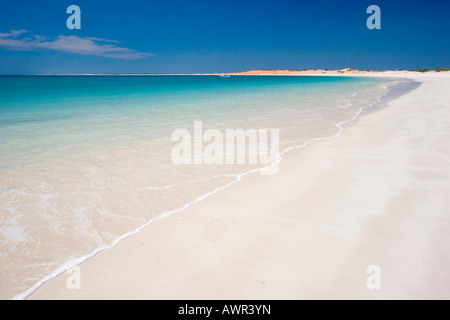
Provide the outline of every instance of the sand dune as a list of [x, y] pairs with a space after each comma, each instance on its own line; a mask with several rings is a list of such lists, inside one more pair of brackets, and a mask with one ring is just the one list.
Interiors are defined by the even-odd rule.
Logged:
[[336, 74], [357, 73], [361, 73], [361, 71], [350, 68], [345, 68], [338, 70], [317, 69], [311, 70], [284, 70], [278, 69], [280, 70], [252, 70], [241, 72], [231, 73], [227, 74], [234, 75], [300, 75], [323, 74]]

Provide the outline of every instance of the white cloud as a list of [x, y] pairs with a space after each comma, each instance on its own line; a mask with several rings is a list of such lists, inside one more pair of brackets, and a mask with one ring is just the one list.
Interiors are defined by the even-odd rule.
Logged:
[[29, 32], [26, 30], [12, 30], [8, 33], [0, 33], [0, 46], [7, 47], [18, 50], [32, 50], [38, 48], [66, 52], [75, 54], [99, 56], [104, 57], [129, 60], [143, 59], [155, 55], [150, 53], [141, 52], [118, 46], [118, 41], [91, 37], [68, 36], [60, 35], [56, 39], [50, 40], [46, 37], [37, 35], [30, 37], [24, 36]]

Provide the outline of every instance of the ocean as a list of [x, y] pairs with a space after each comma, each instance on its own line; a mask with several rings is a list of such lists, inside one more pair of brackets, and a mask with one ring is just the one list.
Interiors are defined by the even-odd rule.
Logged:
[[378, 108], [406, 84], [403, 79], [325, 76], [234, 76], [227, 78], [216, 76], [1, 76], [0, 83], [0, 299], [24, 299], [44, 282], [134, 234], [154, 221], [174, 213], [181, 214], [184, 209], [212, 194], [239, 181], [247, 174], [261, 168], [263, 164], [175, 164], [171, 156], [175, 143], [171, 138], [174, 131], [181, 128], [194, 133], [194, 123], [201, 121], [204, 130], [215, 129], [225, 133], [227, 129], [259, 130], [274, 129], [279, 131], [277, 160], [290, 150], [305, 147], [316, 140], [336, 138], [347, 124], [372, 108]]

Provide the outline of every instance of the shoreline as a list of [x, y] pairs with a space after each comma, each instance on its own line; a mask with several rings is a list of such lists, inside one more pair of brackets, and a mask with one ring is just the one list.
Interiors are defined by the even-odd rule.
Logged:
[[6, 74], [0, 75], [0, 77], [19, 77], [23, 76], [28, 77], [47, 77], [82, 76], [218, 76], [222, 75], [239, 76], [324, 76], [328, 75], [337, 76], [360, 76], [383, 77], [387, 74], [399, 74], [403, 76], [408, 75], [435, 74], [444, 74], [450, 72], [450, 71], [443, 71], [429, 70], [425, 72], [413, 70], [360, 70], [349, 68], [343, 68], [345, 69], [333, 70], [321, 69], [301, 70], [263, 70], [250, 70], [241, 72], [207, 73], [140, 73], [121, 73], [77, 74]]
[[[42, 278], [26, 290], [20, 293], [14, 295], [12, 299], [17, 300], [25, 299], [38, 288], [43, 284], [52, 279], [87, 260], [92, 258], [100, 252], [113, 248], [121, 241], [136, 234], [158, 219], [162, 219], [175, 213], [178, 213], [212, 195], [217, 192], [230, 186], [240, 181], [245, 176], [252, 173], [264, 170], [266, 168], [259, 168], [239, 174], [235, 176], [235, 179], [229, 183], [220, 186], [206, 193], [178, 208], [168, 211], [162, 213], [130, 231], [128, 230], [113, 240], [112, 243], [102, 245], [87, 253], [64, 261], [49, 273], [45, 274]], [[306, 147], [309, 144], [316, 141], [326, 139], [332, 139], [339, 135], [342, 130], [341, 124], [354, 120], [362, 110], [361, 107], [352, 118], [333, 124], [338, 129], [337, 133], [331, 136], [314, 138], [305, 142], [304, 144], [288, 148], [277, 154], [278, 161], [266, 167], [267, 168], [273, 165], [278, 165], [282, 159], [281, 155], [293, 149]], [[379, 100], [373, 103], [378, 104]], [[397, 87], [397, 85], [392, 85], [392, 87]], [[386, 96], [382, 95], [379, 98]], [[370, 108], [370, 106], [364, 108]]]
[[[174, 214], [181, 213], [186, 209], [196, 204], [220, 191], [240, 182], [245, 176], [265, 170], [275, 165], [279, 165], [283, 160], [283, 156], [290, 151], [307, 147], [309, 144], [324, 140], [335, 139], [342, 133], [346, 125], [355, 121], [363, 113], [377, 106], [386, 104], [387, 102], [381, 100], [390, 94], [390, 88], [386, 93], [378, 97], [378, 99], [369, 105], [361, 108], [349, 119], [343, 120], [333, 125], [336, 127], [336, 133], [330, 136], [316, 137], [306, 141], [302, 145], [293, 146], [283, 150], [277, 155], [278, 161], [270, 164], [265, 167], [258, 168], [247, 171], [240, 174], [232, 181], [200, 196], [196, 199], [179, 208], [163, 213], [151, 219], [147, 222], [137, 228], [126, 233], [116, 238], [111, 244], [100, 247], [96, 249], [92, 252], [83, 256], [67, 261], [52, 272], [40, 280], [27, 290], [14, 296], [12, 300], [20, 300], [25, 299], [32, 294], [47, 282], [59, 276], [68, 270], [88, 260], [93, 258], [99, 253], [114, 248], [120, 242], [139, 233], [153, 223], [160, 219], [166, 218]], [[401, 85], [398, 84], [392, 87], [396, 88]], [[401, 96], [405, 89], [396, 89], [402, 91]]]
[[[161, 219], [153, 222], [151, 226], [147, 225], [146, 230], [143, 230], [134, 235], [123, 240], [111, 249], [100, 252], [93, 257], [83, 262], [80, 266], [82, 273], [82, 290], [70, 290], [66, 289], [65, 282], [68, 275], [63, 273], [51, 280], [45, 283], [39, 288], [29, 297], [30, 299], [65, 298], [158, 298], [180, 298], [187, 299], [201, 297], [206, 293], [205, 297], [210, 297], [209, 292], [197, 292], [191, 296], [189, 295], [182, 295], [179, 291], [173, 290], [158, 293], [149, 288], [142, 288], [142, 278], [146, 279], [148, 284], [159, 284], [158, 288], [170, 287], [177, 288], [177, 284], [188, 282], [192, 286], [197, 281], [191, 282], [195, 279], [205, 281], [191, 276], [200, 270], [204, 270], [206, 266], [210, 266], [215, 272], [224, 273], [232, 272], [233, 265], [223, 268], [216, 264], [206, 255], [208, 247], [214, 247], [214, 243], [207, 245], [212, 242], [206, 238], [212, 238], [211, 230], [204, 230], [206, 237], [202, 239], [196, 234], [192, 234], [182, 228], [189, 226], [196, 230], [202, 229], [208, 223], [201, 217], [209, 212], [208, 206], [216, 207], [218, 212], [222, 212], [227, 211], [226, 207], [234, 207], [238, 205], [232, 201], [227, 200], [227, 195], [240, 197], [259, 198], [260, 194], [256, 194], [250, 189], [260, 189], [261, 179], [265, 180], [267, 178], [253, 177], [256, 175], [248, 175], [240, 184], [236, 184], [232, 187], [224, 189], [220, 193], [216, 193], [199, 203], [192, 205], [183, 212], [183, 215], [173, 214], [165, 219]], [[158, 256], [165, 256], [170, 265], [174, 260], [176, 261], [180, 253], [184, 253], [190, 250], [195, 252], [199, 250], [199, 261], [188, 260], [190, 268], [177, 278], [170, 277], [166, 277], [164, 283], [158, 282], [159, 279], [151, 278], [145, 271], [147, 267], [164, 272], [163, 267], [154, 261], [151, 254], [145, 257], [144, 249], [137, 241], [142, 241], [142, 243], [147, 243]], [[276, 194], [276, 190], [285, 185], [286, 180], [292, 184], [288, 177], [290, 175], [289, 170], [294, 171], [298, 171], [301, 169], [295, 167], [295, 161], [292, 163], [293, 158], [304, 159], [305, 153], [309, 154], [317, 151], [311, 150], [312, 147], [290, 151], [297, 154], [292, 156], [286, 155], [289, 159], [287, 166], [284, 159], [281, 165], [285, 172], [282, 177], [275, 176], [269, 184], [268, 189], [277, 189], [267, 191], [266, 195]], [[117, 283], [116, 289], [122, 287], [124, 281], [130, 283], [124, 287], [129, 291], [119, 296], [115, 296], [111, 286], [101, 287], [108, 281], [101, 273], [119, 274], [115, 280], [110, 280]], [[229, 227], [227, 221], [236, 219], [235, 215], [222, 213], [228, 218], [221, 221], [215, 221], [217, 227]], [[269, 253], [269, 255], [261, 248], [255, 244], [255, 249], [260, 250], [261, 261], [273, 262]], [[246, 200], [238, 202], [240, 213], [244, 216], [247, 211], [242, 209], [248, 205]], [[174, 239], [166, 239], [173, 229], [184, 235]], [[226, 249], [225, 252], [219, 250], [222, 254], [219, 253], [215, 254], [218, 259], [227, 259], [230, 252]], [[165, 252], [164, 244], [168, 242], [173, 246], [172, 257]], [[277, 220], [273, 213], [264, 208], [260, 208], [270, 220]], [[275, 199], [272, 195], [268, 202], [274, 206], [280, 205], [285, 206], [285, 203], [280, 204], [280, 199]], [[317, 142], [314, 146], [316, 150], [319, 143], [323, 149], [323, 144], [331, 144], [338, 139], [332, 139], [332, 142], [328, 140]], [[284, 220], [289, 219], [293, 209], [289, 207], [285, 209], [288, 214], [284, 213]], [[263, 223], [260, 227], [270, 234], [274, 234], [273, 230]], [[427, 78], [440, 77], [435, 75], [417, 75], [417, 78]], [[366, 117], [378, 115], [387, 108], [383, 108]], [[127, 274], [134, 274], [136, 278], [139, 274], [140, 279], [128, 279]], [[261, 287], [260, 285], [252, 286], [254, 295]], [[240, 252], [240, 246], [236, 243], [234, 247], [232, 251]], [[251, 213], [259, 205], [256, 201], [253, 207], [249, 207]], [[217, 298], [226, 297], [223, 292], [217, 292]], [[243, 237], [245, 243], [252, 243], [254, 240]], [[227, 298], [232, 299], [241, 298], [230, 294]], [[220, 242], [222, 247], [229, 247], [226, 242]], [[358, 124], [348, 128], [348, 130], [352, 129], [359, 128]], [[442, 74], [441, 76], [448, 82], [449, 77]], [[291, 228], [286, 225], [281, 226], [287, 231]], [[241, 223], [237, 227], [243, 229], [246, 226]], [[137, 268], [136, 272], [129, 272], [132, 267]], [[308, 184], [303, 184], [301, 188], [308, 189]], [[298, 219], [294, 219], [296, 224], [301, 224]], [[378, 74], [370, 74], [367, 76], [381, 76]], [[136, 290], [140, 288], [142, 294], [138, 294]], [[275, 295], [271, 297], [277, 299], [282, 298]], [[259, 237], [265, 238], [264, 234], [258, 234]], [[185, 245], [185, 241], [192, 244], [191, 246]], [[124, 264], [125, 260], [130, 260], [129, 264]], [[416, 89], [406, 95], [407, 96], [418, 90]], [[233, 230], [229, 230], [230, 236], [233, 235]], [[382, 76], [392, 76], [392, 73], [386, 74]], [[365, 116], [358, 118], [358, 122], [362, 120]], [[208, 217], [209, 221], [216, 220], [211, 217]], [[187, 226], [181, 221], [187, 220]], [[340, 138], [347, 132], [347, 126], [346, 129]], [[303, 250], [310, 251], [306, 246]], [[316, 180], [319, 177], [309, 177]], [[315, 227], [320, 229], [320, 225], [315, 225]], [[289, 196], [295, 198], [295, 195], [290, 194]], [[244, 297], [251, 298], [252, 294]], [[196, 240], [201, 242], [191, 243]], [[132, 252], [131, 256], [126, 252]], [[178, 270], [172, 270], [176, 274]], [[279, 195], [282, 199], [284, 195]], [[261, 222], [256, 222], [256, 224], [261, 224]], [[141, 246], [141, 251], [137, 249]], [[128, 257], [128, 259], [123, 259], [123, 257]], [[111, 264], [116, 265], [111, 268]], [[276, 268], [271, 270], [276, 272]], [[246, 184], [245, 188], [241, 185]], [[404, 78], [410, 78], [409, 75]], [[215, 279], [216, 282], [221, 279]], [[263, 281], [265, 285], [268, 282]], [[296, 261], [297, 265], [301, 264]], [[403, 95], [400, 99], [404, 99]], [[355, 76], [354, 74], [348, 75]], [[320, 196], [315, 194], [316, 197]], [[276, 221], [281, 224], [282, 222]]]

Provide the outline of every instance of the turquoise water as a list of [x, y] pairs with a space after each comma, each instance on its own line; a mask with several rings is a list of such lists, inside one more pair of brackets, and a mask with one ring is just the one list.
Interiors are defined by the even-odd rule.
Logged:
[[26, 164], [51, 156], [59, 156], [82, 151], [96, 146], [102, 146], [140, 140], [144, 141], [166, 135], [174, 128], [191, 124], [195, 120], [204, 119], [219, 123], [226, 119], [246, 119], [245, 115], [266, 117], [265, 112], [277, 107], [279, 112], [285, 112], [287, 108], [308, 108], [314, 100], [325, 90], [329, 90], [329, 95], [354, 92], [372, 85], [373, 80], [354, 78], [324, 77], [242, 77], [221, 78], [213, 76], [97, 77], [0, 77], [0, 138], [2, 142], [0, 154], [8, 156], [8, 160], [1, 158], [0, 167]]
[[257, 167], [248, 165], [176, 165], [171, 162], [170, 153], [174, 145], [170, 138], [175, 129], [184, 128], [192, 132], [194, 121], [202, 121], [204, 129], [213, 128], [223, 131], [228, 128], [258, 129], [275, 128], [280, 130], [280, 151], [299, 146], [312, 139], [335, 136], [339, 129], [336, 124], [354, 117], [363, 108], [372, 105], [397, 83], [393, 80], [345, 77], [237, 76], [226, 78], [215, 76], [37, 76], [33, 77], [0, 77], [0, 252], [1, 298], [24, 297], [45, 280], [103, 249], [111, 247], [126, 235], [131, 234], [157, 217], [180, 210], [217, 189], [232, 183], [242, 174]]

